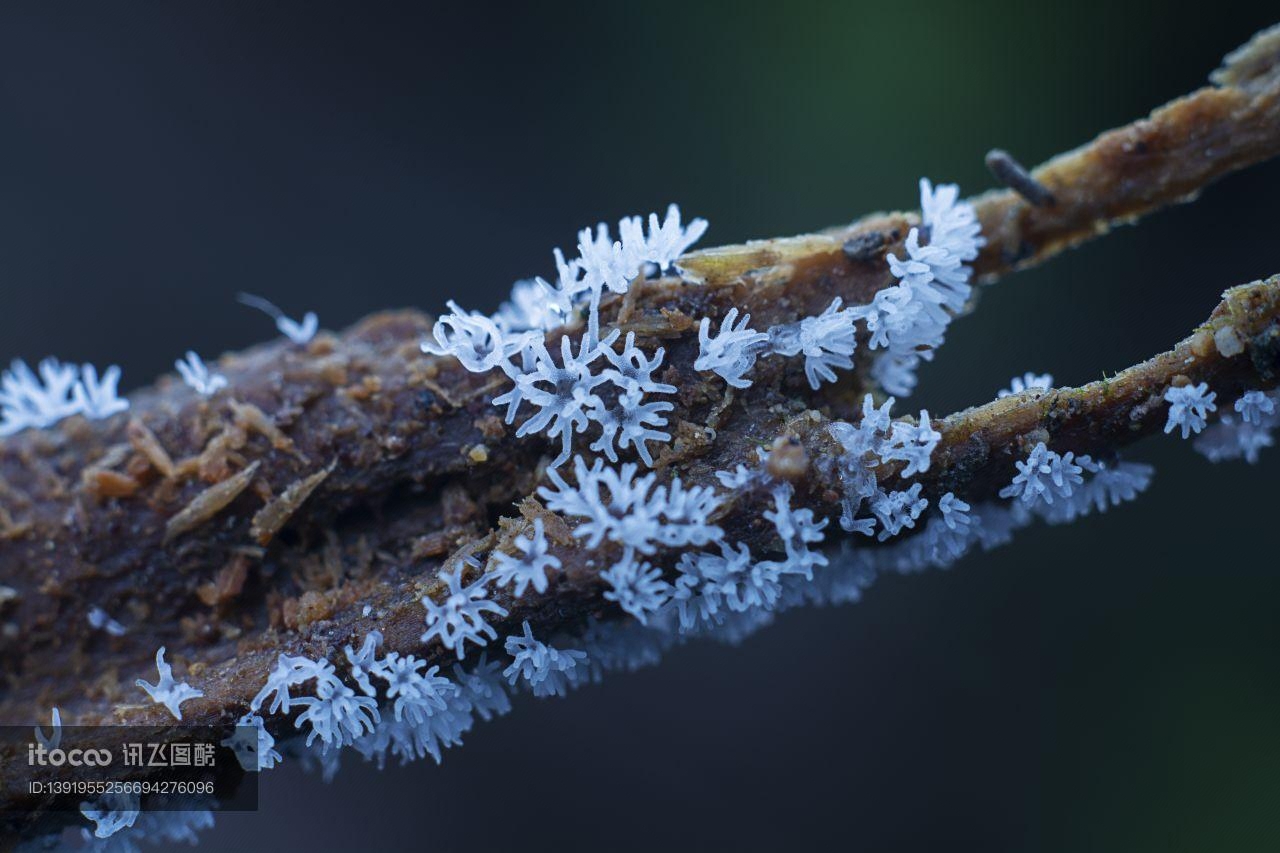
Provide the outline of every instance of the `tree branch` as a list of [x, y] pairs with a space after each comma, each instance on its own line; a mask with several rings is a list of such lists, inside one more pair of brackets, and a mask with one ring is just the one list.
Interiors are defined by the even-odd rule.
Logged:
[[[446, 663], [451, 654], [434, 645], [422, 650], [423, 596], [441, 592], [440, 571], [465, 556], [506, 549], [530, 518], [543, 517], [564, 568], [544, 595], [494, 596], [511, 614], [494, 625], [508, 635], [526, 618], [543, 634], [618, 614], [599, 597], [598, 567], [612, 555], [582, 549], [566, 524], [530, 498], [540, 480], [546, 447], [539, 439], [518, 440], [490, 403], [508, 380], [466, 372], [451, 359], [422, 356], [418, 349], [428, 318], [405, 311], [371, 316], [340, 335], [322, 334], [304, 348], [277, 341], [220, 360], [230, 386], [206, 401], [169, 376], [132, 395], [132, 412], [101, 423], [72, 418], [51, 429], [21, 433], [0, 443], [0, 662], [5, 674], [0, 719], [26, 723], [58, 704], [76, 723], [166, 724], [169, 717], [130, 686], [163, 642], [206, 695], [183, 706], [189, 722], [226, 724], [242, 713], [280, 651], [330, 657], [376, 626], [390, 647]], [[701, 485], [781, 439], [793, 449], [775, 456], [776, 475], [797, 482], [797, 501], [830, 515], [838, 499], [828, 424], [872, 388], [862, 369], [819, 392], [810, 391], [796, 363], [762, 360], [753, 387], [739, 392], [691, 368], [697, 352], [696, 319], [740, 307], [762, 327], [818, 313], [836, 296], [860, 305], [894, 282], [885, 262], [920, 219], [913, 213], [878, 214], [828, 232], [696, 252], [680, 262], [699, 287], [669, 278], [637, 282], [626, 296], [605, 301], [601, 321], [668, 350], [663, 380], [678, 386], [672, 438], [655, 467]], [[991, 192], [974, 200], [988, 243], [975, 266], [990, 281], [1165, 205], [1187, 199], [1216, 178], [1280, 153], [1280, 35], [1269, 32], [1245, 47], [1207, 87], [1034, 170], [1056, 202], [1036, 208], [1011, 191]], [[1227, 400], [1246, 387], [1273, 388], [1280, 351], [1280, 280], [1231, 289], [1206, 326], [1165, 354], [1083, 388], [1014, 396], [956, 414], [934, 424], [944, 436], [929, 471], [916, 479], [931, 497], [950, 491], [972, 501], [990, 498], [1010, 477], [1029, 442], [1104, 455], [1163, 426], [1160, 396], [1171, 383], [1207, 381]], [[761, 521], [764, 495], [747, 491], [730, 498], [718, 523], [755, 552], [773, 549], [773, 527]], [[92, 607], [102, 607], [128, 628], [121, 637], [106, 637], [87, 624]], [[1229, 357], [1215, 347], [1213, 332], [1231, 325], [1245, 351]], [[524, 519], [499, 517], [516, 502]]]

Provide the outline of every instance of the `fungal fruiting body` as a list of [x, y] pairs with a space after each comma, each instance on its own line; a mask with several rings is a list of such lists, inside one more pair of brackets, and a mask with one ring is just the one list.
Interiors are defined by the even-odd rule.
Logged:
[[201, 357], [193, 351], [188, 351], [183, 359], [175, 360], [175, 368], [186, 385], [203, 397], [209, 397], [228, 385], [228, 379], [221, 374], [210, 371]]
[[1216, 462], [1243, 459], [1251, 464], [1257, 462], [1263, 449], [1273, 446], [1275, 430], [1280, 426], [1280, 391], [1263, 392], [1258, 390], [1248, 390], [1237, 399], [1233, 406], [1233, 413], [1223, 413], [1216, 422], [1204, 428], [1195, 441], [1194, 448], [1210, 460]]
[[128, 401], [117, 394], [121, 370], [114, 365], [106, 369], [100, 377], [94, 366], [62, 363], [52, 357], [39, 362], [37, 372], [33, 372], [24, 361], [16, 360], [0, 376], [0, 437], [11, 435], [28, 428], [39, 429], [47, 428], [68, 417], [78, 414], [90, 419], [104, 419], [128, 409]]
[[437, 604], [432, 598], [425, 596], [421, 599], [426, 611], [426, 630], [420, 638], [424, 644], [437, 637], [445, 647], [453, 649], [460, 661], [465, 657], [465, 645], [468, 641], [480, 646], [497, 637], [496, 631], [488, 624], [487, 615], [506, 616], [508, 611], [489, 599], [487, 584], [490, 577], [484, 576], [465, 586], [461, 579], [464, 569], [460, 567], [450, 572], [442, 572], [440, 576], [447, 584], [447, 592], [443, 601]]
[[314, 337], [318, 329], [318, 316], [313, 312], [307, 312], [301, 321], [296, 321], [287, 316], [275, 305], [262, 297], [251, 294], [242, 293], [237, 296], [239, 302], [262, 312], [273, 319], [279, 332], [296, 344], [306, 344]]
[[1183, 439], [1202, 431], [1206, 425], [1208, 414], [1216, 410], [1215, 400], [1216, 392], [1209, 391], [1207, 383], [1202, 382], [1195, 385], [1187, 385], [1171, 387], [1165, 392], [1164, 399], [1169, 405], [1166, 425], [1164, 431], [1168, 433], [1180, 428]]
[[997, 394], [998, 399], [1031, 391], [1047, 391], [1053, 387], [1053, 378], [1051, 374], [1037, 374], [1028, 372], [1019, 377], [1013, 377], [1009, 388], [1000, 390]]
[[142, 679], [137, 679], [136, 684], [146, 692], [154, 702], [164, 705], [177, 720], [182, 721], [181, 704], [185, 701], [203, 696], [203, 692], [184, 682], [177, 682], [172, 675], [172, 667], [164, 660], [165, 646], [157, 650], [155, 658], [158, 677], [157, 683], [152, 684]]
[[542, 519], [533, 520], [531, 535], [521, 535], [515, 539], [514, 544], [520, 556], [496, 551], [493, 557], [495, 566], [492, 572], [495, 585], [500, 586], [510, 584], [513, 588], [513, 595], [519, 599], [530, 585], [535, 592], [541, 593], [547, 591], [549, 572], [559, 568], [562, 562], [549, 552]]

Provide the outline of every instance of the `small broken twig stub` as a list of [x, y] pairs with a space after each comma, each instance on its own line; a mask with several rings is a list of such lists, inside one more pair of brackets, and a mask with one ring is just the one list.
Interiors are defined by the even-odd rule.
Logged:
[[1001, 149], [993, 149], [985, 156], [985, 162], [992, 175], [1003, 184], [1016, 192], [1035, 207], [1049, 207], [1056, 203], [1054, 196], [1045, 186], [1032, 177], [1025, 167], [1007, 152]]
[[167, 522], [163, 541], [166, 545], [176, 537], [193, 530], [204, 524], [220, 512], [239, 496], [248, 486], [261, 465], [261, 461], [255, 461], [245, 469], [210, 487], [199, 494]]

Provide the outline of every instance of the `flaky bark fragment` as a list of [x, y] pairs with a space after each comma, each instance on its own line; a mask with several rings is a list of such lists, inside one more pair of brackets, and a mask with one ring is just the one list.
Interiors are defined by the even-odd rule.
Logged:
[[142, 422], [136, 419], [131, 419], [125, 431], [132, 447], [164, 477], [170, 479], [176, 476], [177, 471], [172, 459], [151, 430]]
[[277, 497], [269, 501], [253, 516], [250, 526], [250, 535], [261, 545], [267, 545], [314, 491], [332, 472], [334, 466], [332, 465], [291, 484]]
[[261, 465], [261, 461], [255, 461], [249, 467], [206, 489], [198, 494], [166, 523], [165, 534], [162, 542], [166, 545], [178, 536], [198, 528], [223, 510], [247, 488]]
[[[207, 400], [170, 378], [133, 394], [130, 415], [92, 423], [74, 417], [49, 430], [25, 432], [0, 442], [0, 669], [0, 721], [30, 723], [56, 705], [75, 723], [169, 723], [168, 713], [130, 687], [162, 643], [206, 694], [188, 714], [195, 723], [228, 723], [241, 713], [280, 651], [329, 657], [377, 627], [389, 647], [447, 662], [438, 645], [422, 648], [422, 595], [440, 595], [439, 571], [471, 553], [485, 559], [540, 516], [563, 566], [545, 595], [495, 596], [511, 615], [494, 626], [510, 634], [527, 618], [541, 634], [617, 613], [599, 597], [598, 568], [612, 556], [606, 548], [590, 554], [533, 498], [548, 446], [539, 439], [518, 440], [490, 403], [508, 384], [502, 374], [471, 375], [450, 359], [424, 357], [417, 348], [429, 319], [412, 311], [373, 315], [340, 335], [322, 334], [304, 347], [280, 340], [220, 360], [229, 387]], [[879, 214], [828, 232], [697, 252], [679, 262], [700, 287], [669, 278], [637, 282], [625, 297], [606, 300], [601, 323], [637, 333], [644, 348], [666, 347], [662, 380], [678, 387], [670, 445], [660, 449], [657, 468], [691, 483], [711, 483], [713, 471], [756, 461], [755, 448], [777, 446], [772, 473], [798, 484], [797, 500], [831, 514], [840, 496], [829, 462], [836, 449], [826, 428], [869, 389], [862, 370], [819, 392], [810, 391], [797, 362], [762, 359], [751, 388], [738, 391], [693, 370], [697, 320], [735, 306], [751, 313], [758, 328], [818, 313], [837, 295], [857, 305], [894, 282], [885, 262], [920, 219], [913, 213]], [[1265, 37], [1239, 55], [1218, 82], [1033, 171], [1056, 198], [1052, 206], [1032, 207], [1011, 191], [991, 192], [975, 201], [989, 243], [975, 266], [988, 279], [1043, 259], [1119, 223], [1187, 197], [1218, 177], [1280, 152], [1280, 90], [1273, 39]], [[984, 499], [1006, 482], [1029, 442], [1102, 455], [1162, 427], [1159, 394], [1180, 377], [1209, 382], [1227, 400], [1244, 387], [1273, 387], [1277, 365], [1277, 279], [1230, 291], [1206, 326], [1171, 351], [1097, 384], [995, 401], [934, 423], [944, 438], [923, 481], [927, 493]], [[760, 517], [766, 495], [747, 491], [731, 496], [718, 520], [730, 537], [761, 551], [773, 547], [773, 529]], [[90, 628], [85, 615], [97, 605], [126, 625], [124, 637], [106, 637]]]

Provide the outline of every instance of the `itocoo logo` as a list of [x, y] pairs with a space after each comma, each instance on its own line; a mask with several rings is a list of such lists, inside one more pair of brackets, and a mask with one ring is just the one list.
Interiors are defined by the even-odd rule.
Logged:
[[28, 766], [109, 766], [112, 761], [112, 752], [107, 749], [85, 749], [75, 748], [68, 750], [57, 748], [47, 748], [42, 744], [28, 744]]

